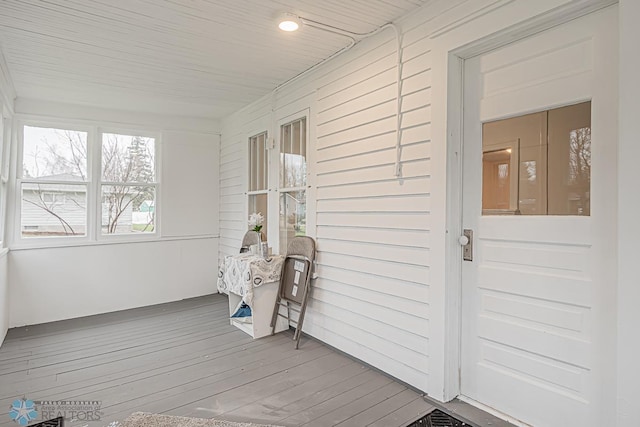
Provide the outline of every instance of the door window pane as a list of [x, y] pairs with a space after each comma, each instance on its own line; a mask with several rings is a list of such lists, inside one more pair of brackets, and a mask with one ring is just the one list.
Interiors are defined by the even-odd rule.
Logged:
[[483, 124], [483, 214], [552, 215], [590, 215], [591, 133], [591, 102], [579, 104]]
[[513, 202], [511, 197], [512, 179], [511, 163], [512, 159], [512, 148], [505, 148], [492, 151], [485, 151], [483, 154], [483, 180], [486, 184], [483, 188], [483, 209], [500, 210], [509, 210]]
[[591, 141], [591, 110], [590, 102], [576, 105], [550, 110], [548, 118], [549, 169], [548, 210], [549, 215], [590, 215]]

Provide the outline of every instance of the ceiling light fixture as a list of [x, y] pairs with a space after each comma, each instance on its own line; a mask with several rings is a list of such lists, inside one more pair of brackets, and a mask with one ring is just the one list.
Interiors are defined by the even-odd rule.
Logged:
[[282, 31], [292, 32], [298, 30], [302, 24], [301, 19], [296, 15], [289, 13], [284, 13], [280, 18], [278, 26]]

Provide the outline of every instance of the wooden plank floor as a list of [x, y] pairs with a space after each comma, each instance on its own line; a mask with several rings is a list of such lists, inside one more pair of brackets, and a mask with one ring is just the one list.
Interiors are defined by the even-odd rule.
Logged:
[[[302, 336], [300, 350], [294, 350], [290, 332], [255, 340], [229, 324], [227, 297], [222, 295], [212, 295], [173, 303], [10, 330], [0, 350], [0, 427], [19, 425], [9, 419], [8, 410], [14, 399], [24, 397], [34, 401], [83, 400], [100, 401], [102, 414], [100, 421], [86, 422], [76, 421], [65, 425], [100, 427], [125, 418], [132, 412], [138, 411], [293, 426], [374, 426], [385, 427], [404, 426], [435, 408], [419, 394], [400, 383], [312, 339]], [[457, 402], [451, 408], [477, 424], [498, 427], [505, 424], [486, 414]]]

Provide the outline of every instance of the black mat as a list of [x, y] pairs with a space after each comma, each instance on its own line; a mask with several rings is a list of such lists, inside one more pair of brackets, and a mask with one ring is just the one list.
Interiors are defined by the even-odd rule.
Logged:
[[457, 427], [470, 426], [470, 425], [451, 416], [437, 409], [436, 409], [431, 412], [423, 417], [407, 425], [407, 427]]
[[64, 427], [64, 418], [62, 417], [59, 417], [52, 419], [33, 424], [31, 424], [27, 427]]

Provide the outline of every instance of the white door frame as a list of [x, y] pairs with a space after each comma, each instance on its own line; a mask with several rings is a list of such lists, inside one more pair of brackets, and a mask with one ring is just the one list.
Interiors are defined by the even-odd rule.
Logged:
[[445, 321], [444, 400], [449, 401], [460, 395], [462, 334], [462, 312], [461, 308], [462, 294], [462, 250], [457, 238], [462, 235], [462, 172], [464, 85], [464, 60], [523, 39], [540, 32], [617, 3], [617, 0], [612, 0], [594, 4], [574, 3], [534, 18], [495, 34], [449, 51], [447, 65], [447, 137], [446, 210], [445, 279]]

